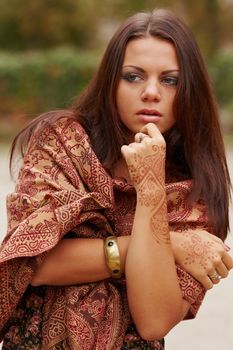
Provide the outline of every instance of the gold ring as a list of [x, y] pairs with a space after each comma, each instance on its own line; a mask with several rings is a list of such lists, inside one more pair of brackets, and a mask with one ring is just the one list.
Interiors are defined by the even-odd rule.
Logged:
[[214, 274], [209, 277], [213, 280], [220, 280], [221, 279], [220, 275], [216, 272]]

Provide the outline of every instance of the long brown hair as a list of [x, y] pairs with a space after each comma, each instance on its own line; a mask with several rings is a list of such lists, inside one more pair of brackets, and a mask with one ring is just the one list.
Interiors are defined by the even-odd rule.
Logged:
[[[229, 226], [228, 212], [230, 195], [230, 180], [219, 122], [217, 106], [212, 91], [206, 68], [199, 49], [192, 34], [185, 24], [171, 12], [164, 10], [156, 10], [151, 13], [138, 13], [126, 20], [117, 31], [111, 40], [106, 50], [99, 68], [95, 76], [86, 89], [79, 97], [72, 107], [73, 114], [79, 121], [88, 133], [93, 147], [99, 159], [106, 168], [110, 169], [121, 156], [120, 149], [122, 145], [127, 143], [128, 131], [119, 118], [116, 102], [116, 93], [121, 73], [126, 47], [129, 41], [144, 37], [149, 35], [171, 42], [175, 47], [180, 68], [179, 82], [173, 108], [176, 121], [175, 127], [165, 135], [167, 143], [167, 163], [184, 173], [188, 177], [192, 178], [194, 183], [191, 195], [189, 199], [194, 200], [203, 199], [207, 205], [210, 219], [216, 234], [224, 240]], [[12, 149], [13, 154], [16, 144], [20, 145], [23, 154], [26, 145], [35, 127], [43, 121], [58, 118], [62, 113], [47, 114], [32, 122], [30, 126], [18, 135], [14, 141]]]

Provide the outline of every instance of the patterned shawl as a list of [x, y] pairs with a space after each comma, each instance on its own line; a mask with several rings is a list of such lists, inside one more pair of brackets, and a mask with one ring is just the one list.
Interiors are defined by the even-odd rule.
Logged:
[[[126, 330], [130, 322], [130, 316], [128, 308], [124, 281], [114, 281], [110, 279], [94, 283], [79, 285], [56, 287], [52, 286], [30, 287], [30, 281], [35, 270], [49, 250], [65, 237], [105, 237], [109, 235], [130, 235], [136, 202], [134, 188], [121, 179], [112, 179], [102, 166], [91, 148], [88, 136], [78, 122], [68, 114], [55, 122], [46, 124], [42, 131], [37, 131], [30, 145], [21, 168], [15, 192], [9, 195], [7, 200], [8, 216], [8, 232], [1, 246], [0, 257], [0, 339], [12, 338], [15, 344], [20, 343], [18, 326], [23, 327], [25, 334], [39, 334], [40, 338], [37, 342], [29, 341], [27, 349], [80, 349], [84, 350], [103, 349], [117, 350], [121, 348]], [[167, 185], [168, 218], [171, 230], [203, 229], [207, 223], [206, 211], [201, 203], [196, 203], [191, 207], [187, 205], [185, 200], [191, 189], [191, 181], [184, 181]], [[183, 296], [191, 305], [189, 318], [196, 314], [205, 292], [199, 283], [179, 267], [176, 268]]]

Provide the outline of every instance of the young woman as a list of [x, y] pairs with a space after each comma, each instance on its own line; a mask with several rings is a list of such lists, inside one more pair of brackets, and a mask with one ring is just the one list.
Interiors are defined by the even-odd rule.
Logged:
[[195, 316], [207, 290], [227, 275], [233, 264], [224, 242], [228, 227], [228, 207], [230, 182], [216, 107], [206, 70], [195, 40], [185, 25], [171, 13], [163, 10], [157, 10], [152, 13], [139, 13], [129, 18], [119, 29], [110, 41], [97, 74], [71, 110], [49, 112], [36, 119], [17, 136], [12, 147], [12, 156], [19, 145], [23, 156], [23, 164], [19, 174], [15, 193], [8, 196], [9, 229], [1, 249], [0, 282], [0, 305], [1, 336], [4, 340], [3, 349], [164, 349], [163, 336], [181, 320]]

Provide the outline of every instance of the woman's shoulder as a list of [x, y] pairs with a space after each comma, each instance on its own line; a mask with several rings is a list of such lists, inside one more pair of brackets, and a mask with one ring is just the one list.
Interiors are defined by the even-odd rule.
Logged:
[[24, 156], [37, 152], [42, 150], [46, 152], [55, 153], [53, 152], [62, 153], [67, 147], [72, 149], [75, 145], [82, 144], [89, 145], [89, 138], [85, 130], [80, 123], [75, 113], [71, 110], [57, 110], [55, 111], [49, 111], [42, 114], [32, 121], [31, 126], [30, 135], [28, 141], [27, 147]]
[[33, 135], [36, 140], [40, 140], [52, 137], [52, 135], [56, 135], [58, 138], [62, 137], [62, 138], [71, 136], [72, 134], [88, 137], [85, 130], [78, 120], [78, 116], [71, 110], [59, 110], [49, 111], [38, 116], [35, 120], [36, 121], [34, 130]]

